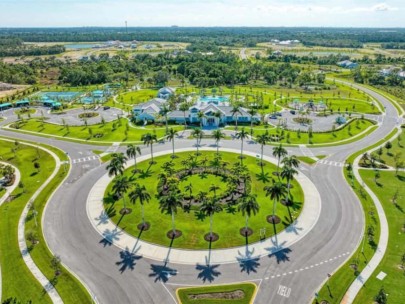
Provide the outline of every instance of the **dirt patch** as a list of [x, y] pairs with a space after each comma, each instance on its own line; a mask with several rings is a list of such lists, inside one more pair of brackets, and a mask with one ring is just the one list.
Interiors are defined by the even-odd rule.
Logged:
[[244, 291], [240, 290], [234, 290], [236, 291], [226, 292], [205, 293], [201, 294], [189, 294], [188, 297], [191, 300], [203, 300], [207, 299], [214, 300], [237, 300], [242, 299], [246, 296], [245, 295]]

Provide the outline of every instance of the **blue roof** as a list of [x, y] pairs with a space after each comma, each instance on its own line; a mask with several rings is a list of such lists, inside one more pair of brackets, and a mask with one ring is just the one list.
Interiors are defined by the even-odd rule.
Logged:
[[12, 105], [11, 103], [2, 103], [4, 104], [0, 104], [0, 108], [9, 107], [13, 106]]
[[104, 91], [100, 90], [96, 90], [91, 93], [95, 94], [104, 94]]
[[30, 101], [25, 99], [23, 100], [16, 101], [16, 103], [17, 105], [22, 104], [29, 104]]

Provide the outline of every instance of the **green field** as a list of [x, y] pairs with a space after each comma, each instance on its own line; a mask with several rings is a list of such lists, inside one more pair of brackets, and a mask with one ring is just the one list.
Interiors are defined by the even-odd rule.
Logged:
[[148, 101], [149, 100], [157, 97], [157, 90], [149, 89], [141, 89], [143, 90], [134, 91], [121, 94], [117, 99], [118, 102], [128, 105], [133, 105]]
[[[18, 247], [17, 234], [18, 221], [22, 211], [30, 198], [37, 189], [51, 174], [55, 167], [54, 159], [48, 154], [33, 147], [27, 146], [20, 143], [15, 156], [11, 149], [16, 147], [14, 142], [2, 141], [0, 152], [4, 161], [11, 163], [20, 169], [23, 188], [19, 187], [12, 193], [15, 197], [11, 202], [3, 204], [0, 208], [0, 213], [3, 219], [0, 223], [0, 259], [2, 275], [2, 300], [11, 297], [15, 297], [24, 302], [31, 300], [35, 303], [51, 303], [50, 299], [25, 265]], [[38, 226], [34, 227], [34, 220], [31, 214], [28, 218], [27, 227], [37, 235], [39, 243], [32, 247], [30, 253], [35, 263], [50, 281], [55, 277], [50, 265], [51, 255], [43, 238], [40, 223], [44, 205], [51, 194], [65, 176], [65, 171], [60, 171], [52, 182], [43, 190], [34, 203], [35, 208], [38, 212], [37, 218]], [[62, 274], [58, 277], [56, 287], [65, 303], [90, 303], [91, 299], [85, 289], [70, 273], [63, 269]], [[33, 164], [36, 160], [40, 165], [40, 169], [36, 170]], [[59, 151], [58, 156], [65, 154]]]
[[[171, 228], [171, 219], [170, 215], [161, 214], [156, 196], [158, 183], [157, 175], [162, 172], [161, 165], [170, 160], [170, 155], [155, 158], [156, 163], [149, 168], [149, 162], [145, 161], [139, 164], [140, 173], [134, 175], [131, 169], [126, 170], [125, 175], [133, 179], [133, 181], [145, 186], [152, 198], [149, 204], [145, 204], [145, 220], [151, 223], [151, 229], [142, 233], [141, 239], [150, 242], [166, 246], [171, 242], [165, 235]], [[257, 215], [250, 218], [249, 225], [254, 231], [253, 235], [249, 237], [249, 243], [260, 241], [259, 230], [263, 227], [267, 227], [267, 237], [274, 234], [273, 227], [266, 220], [266, 216], [272, 214], [272, 201], [265, 194], [263, 187], [271, 184], [272, 174], [276, 169], [274, 165], [266, 163], [264, 170], [267, 182], [260, 181], [258, 175], [261, 171], [256, 159], [248, 156], [243, 162], [248, 168], [251, 179], [251, 194], [257, 194], [257, 201], [261, 207]], [[176, 216], [176, 228], [183, 232], [182, 236], [174, 240], [172, 247], [194, 249], [206, 249], [208, 245], [203, 236], [209, 231], [209, 218], [200, 219], [195, 212], [197, 206], [192, 206], [191, 213], [179, 210]], [[239, 234], [239, 229], [245, 226], [245, 217], [237, 211], [237, 206], [227, 207], [225, 203], [224, 210], [214, 216], [214, 222], [213, 231], [219, 234], [220, 239], [212, 244], [212, 248], [224, 248], [245, 245], [246, 239]], [[112, 183], [107, 187], [105, 194], [105, 207], [114, 222], [119, 222], [119, 227], [124, 227], [127, 233], [138, 236], [139, 232], [136, 226], [141, 222], [140, 205], [135, 206], [132, 213], [121, 217], [119, 211], [123, 206], [122, 200], [116, 201], [111, 195]], [[303, 193], [300, 186], [294, 181], [291, 191], [295, 204], [290, 208], [293, 218], [297, 217], [302, 207], [303, 199]], [[289, 225], [290, 220], [287, 208], [279, 203], [276, 214], [282, 219], [282, 223], [277, 225], [277, 230], [280, 231]], [[210, 178], [201, 178], [197, 176], [193, 185], [193, 195], [197, 196], [200, 190], [205, 190], [212, 184]], [[223, 160], [229, 163], [226, 168], [231, 168], [235, 162], [239, 162], [238, 154], [230, 153], [221, 153]], [[179, 153], [177, 158], [173, 160], [177, 170], [183, 169], [181, 162], [191, 153]], [[198, 162], [206, 157], [208, 167], [214, 156], [214, 152], [202, 152], [202, 155], [198, 156]]]
[[405, 141], [404, 137], [403, 132], [402, 132], [399, 137], [391, 141], [392, 146], [389, 150], [385, 148], [385, 144], [379, 147], [382, 147], [382, 154], [380, 159], [380, 157], [377, 153], [378, 150], [373, 152], [376, 156], [378, 160], [385, 164], [394, 168], [396, 164], [396, 163], [405, 162]]
[[[238, 284], [222, 285], [214, 286], [194, 287], [184, 288], [180, 288], [175, 291], [181, 304], [220, 304], [228, 303], [237, 304], [248, 304], [253, 302], [257, 288], [255, 284], [251, 283], [242, 283]], [[243, 298], [239, 299], [230, 300], [204, 299], [197, 300], [195, 299], [191, 300], [188, 295], [214, 294], [230, 292], [233, 292], [237, 290], [241, 290], [244, 294]]]
[[[394, 172], [381, 172], [381, 176], [376, 183], [374, 180], [374, 172], [371, 170], [361, 170], [360, 172], [363, 179], [371, 189], [378, 197], [383, 207], [388, 220], [389, 230], [389, 238], [388, 247], [383, 259], [363, 288], [355, 299], [355, 303], [372, 303], [374, 297], [382, 286], [388, 295], [388, 303], [403, 303], [405, 298], [405, 269], [400, 269], [401, 262], [401, 258], [405, 253], [405, 224], [404, 220], [405, 196], [405, 173], [400, 173], [397, 177]], [[388, 275], [381, 281], [375, 277], [382, 271]], [[393, 201], [393, 197], [398, 190], [396, 203]]]
[[[104, 142], [126, 142], [141, 141], [142, 134], [151, 133], [155, 133], [159, 139], [165, 135], [165, 127], [155, 127], [150, 125], [143, 127], [130, 127], [128, 120], [122, 118], [114, 122], [105, 123], [105, 125], [99, 124], [86, 127], [84, 126], [72, 126], [67, 129], [66, 127], [47, 123], [42, 124], [40, 120], [36, 119], [25, 120], [20, 126], [20, 130], [38, 132], [38, 135], [56, 136], [87, 141]], [[177, 130], [182, 130], [183, 126], [172, 126]], [[97, 134], [102, 134], [102, 137], [97, 137]]]

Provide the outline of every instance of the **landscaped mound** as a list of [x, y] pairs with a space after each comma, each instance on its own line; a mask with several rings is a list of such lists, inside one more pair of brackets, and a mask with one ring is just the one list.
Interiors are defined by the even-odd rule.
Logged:
[[[212, 248], [225, 248], [245, 245], [247, 240], [250, 243], [259, 241], [274, 234], [274, 225], [268, 222], [268, 217], [272, 215], [274, 199], [270, 197], [265, 188], [274, 185], [278, 180], [278, 176], [271, 174], [278, 169], [273, 165], [265, 161], [261, 167], [259, 160], [246, 156], [241, 160], [238, 154], [228, 153], [201, 152], [198, 156], [193, 152], [188, 153], [178, 153], [174, 159], [169, 155], [154, 158], [154, 162], [144, 161], [126, 170], [123, 175], [114, 179], [106, 189], [104, 202], [106, 211], [110, 218], [127, 232], [145, 241], [166, 246], [171, 243], [170, 238], [175, 238], [172, 247], [194, 249], [208, 249], [208, 242], [212, 241]], [[302, 207], [303, 195], [301, 188], [297, 182], [293, 180], [290, 189], [293, 203], [286, 206], [277, 201], [275, 213], [281, 222], [275, 226], [277, 233], [281, 231], [297, 218]], [[246, 212], [242, 214], [241, 203], [249, 199], [254, 201], [258, 207], [246, 218]], [[125, 194], [116, 192], [118, 181], [124, 177], [130, 181]], [[131, 213], [121, 212], [125, 200], [126, 208], [132, 208]], [[142, 206], [139, 197], [143, 197]], [[243, 230], [248, 225], [248, 231]], [[286, 180], [280, 180], [286, 184]]]

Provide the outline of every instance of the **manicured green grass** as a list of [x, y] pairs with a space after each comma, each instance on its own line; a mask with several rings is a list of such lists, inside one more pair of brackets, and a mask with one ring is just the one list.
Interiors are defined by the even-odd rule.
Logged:
[[[389, 238], [388, 247], [383, 259], [380, 264], [355, 299], [355, 303], [372, 303], [374, 297], [382, 286], [388, 295], [388, 303], [403, 303], [405, 298], [405, 269], [400, 269], [401, 262], [401, 258], [405, 253], [405, 223], [404, 219], [405, 197], [405, 173], [400, 173], [397, 177], [394, 172], [381, 172], [381, 176], [378, 180], [379, 186], [374, 182], [374, 172], [370, 170], [361, 170], [360, 172], [363, 179], [371, 189], [378, 197], [383, 207], [388, 220], [389, 230]], [[388, 275], [381, 281], [375, 277], [382, 271]], [[398, 196], [396, 205], [392, 200], [393, 196], [398, 190]]]
[[[152, 198], [149, 204], [145, 204], [145, 220], [151, 223], [151, 229], [142, 233], [141, 239], [153, 243], [168, 246], [170, 241], [165, 234], [171, 229], [171, 215], [161, 214], [156, 196], [158, 183], [158, 174], [162, 172], [161, 165], [171, 160], [170, 155], [155, 158], [156, 163], [149, 168], [149, 160], [137, 165], [141, 172], [133, 175], [132, 168], [126, 170], [125, 175], [132, 178], [134, 182], [144, 185]], [[248, 226], [254, 230], [253, 235], [249, 237], [249, 243], [260, 241], [259, 228], [267, 227], [266, 237], [274, 235], [273, 226], [266, 221], [266, 216], [272, 214], [272, 201], [265, 194], [263, 187], [271, 184], [272, 174], [276, 169], [274, 165], [266, 163], [263, 169], [268, 182], [261, 182], [256, 175], [262, 172], [255, 158], [247, 157], [243, 162], [248, 168], [252, 180], [251, 189], [251, 194], [257, 194], [257, 200], [261, 208], [257, 215], [250, 218]], [[199, 219], [194, 211], [194, 205], [189, 213], [179, 210], [176, 216], [176, 228], [182, 231], [183, 235], [173, 241], [173, 247], [195, 249], [208, 249], [208, 244], [204, 239], [204, 235], [209, 232], [209, 218]], [[220, 239], [212, 244], [212, 248], [224, 248], [245, 245], [245, 238], [239, 234], [239, 229], [245, 226], [245, 217], [237, 211], [237, 206], [229, 208], [225, 205], [224, 210], [214, 216], [214, 222], [213, 231], [219, 234]], [[126, 215], [121, 218], [119, 211], [123, 206], [122, 200], [115, 201], [110, 193], [112, 182], [107, 188], [105, 194], [105, 207], [114, 222], [119, 223], [119, 227], [125, 227], [125, 231], [138, 237], [139, 231], [136, 226], [141, 222], [140, 205], [132, 206], [133, 211], [130, 215]], [[301, 187], [294, 181], [291, 191], [295, 204], [290, 208], [293, 218], [297, 217], [302, 207], [303, 199], [303, 193]], [[279, 232], [286, 227], [290, 221], [287, 208], [278, 202], [276, 214], [282, 219], [282, 223], [276, 225]], [[234, 163], [239, 162], [238, 154], [221, 152], [222, 159], [229, 163], [226, 168], [231, 168]], [[212, 184], [209, 178], [193, 185], [193, 195], [197, 195], [200, 190], [207, 189], [206, 184], [203, 189], [202, 183]], [[182, 170], [181, 161], [192, 153], [178, 153], [179, 158], [174, 159], [175, 169]], [[203, 152], [197, 159], [202, 161], [206, 156], [208, 167], [215, 154], [214, 152]]]
[[[240, 304], [248, 304], [253, 302], [257, 288], [255, 284], [251, 283], [241, 283], [239, 284], [224, 285], [199, 287], [181, 288], [177, 289], [176, 293], [181, 304], [219, 304], [225, 303]], [[242, 290], [244, 293], [244, 299], [224, 300], [226, 299], [218, 300], [214, 299], [194, 300], [189, 299], [188, 295], [194, 295], [212, 293], [232, 292], [238, 290]]]
[[141, 89], [141, 90], [130, 92], [125, 93], [120, 95], [117, 99], [118, 102], [125, 104], [132, 105], [141, 103], [157, 97], [157, 90], [147, 89]]
[[198, 191], [208, 192], [208, 197], [214, 197], [214, 193], [209, 193], [209, 188], [213, 185], [220, 187], [216, 191], [216, 195], [219, 196], [223, 195], [227, 189], [227, 185], [223, 181], [222, 177], [211, 174], [207, 174], [206, 176], [196, 175], [189, 176], [183, 179], [179, 183], [179, 189], [188, 195], [190, 193], [186, 191], [186, 187], [191, 184], [194, 189], [198, 189]]
[[[292, 131], [285, 131], [278, 129], [273, 129], [268, 131], [269, 135], [283, 135], [284, 139], [280, 142], [290, 144], [332, 144], [332, 143], [344, 140], [348, 140], [363, 132], [370, 127], [374, 125], [371, 121], [358, 119], [359, 120], [354, 120], [341, 129], [334, 132], [317, 133], [313, 132], [312, 134], [312, 138], [309, 137], [309, 133]], [[267, 131], [256, 131], [254, 136], [265, 133]], [[354, 140], [358, 140], [358, 138]]]
[[0, 259], [2, 275], [2, 298], [16, 297], [21, 301], [25, 302], [29, 300], [38, 303], [51, 303], [49, 296], [43, 293], [41, 285], [36, 280], [26, 266], [21, 256], [18, 245], [17, 233], [18, 223], [21, 213], [29, 199], [40, 185], [44, 182], [51, 173], [55, 165], [51, 156], [43, 153], [39, 162], [42, 169], [38, 173], [33, 166], [33, 160], [37, 158], [37, 154], [36, 149], [20, 144], [15, 157], [11, 150], [14, 146], [13, 142], [1, 141], [0, 152], [4, 161], [12, 164], [19, 168], [21, 173], [21, 182], [25, 185], [24, 189], [18, 188], [11, 194], [17, 197], [12, 201], [8, 203], [4, 203], [0, 208], [0, 215], [2, 219], [0, 222]]
[[[3, 290], [3, 299], [10, 297], [16, 297], [23, 302], [31, 300], [35, 303], [51, 303], [50, 299], [25, 265], [18, 248], [17, 233], [18, 221], [22, 211], [30, 198], [39, 186], [43, 184], [52, 172], [55, 166], [53, 158], [48, 154], [33, 147], [27, 146], [20, 143], [16, 158], [11, 150], [15, 143], [2, 140], [0, 151], [4, 161], [10, 162], [20, 169], [24, 188], [17, 188], [13, 193], [16, 197], [13, 201], [4, 204], [0, 209], [0, 213], [4, 221], [0, 221], [0, 260], [2, 268]], [[30, 252], [31, 256], [38, 267], [49, 279], [53, 279], [52, 271], [50, 265], [51, 255], [42, 236], [41, 225], [41, 218], [44, 206], [49, 196], [65, 176], [62, 168], [55, 179], [43, 190], [34, 203], [36, 211], [38, 211], [37, 220], [38, 227], [35, 227], [34, 219], [30, 213], [26, 226], [28, 230], [35, 230], [39, 243], [34, 246]], [[55, 286], [65, 303], [91, 303], [90, 297], [87, 292], [77, 279], [64, 269]], [[40, 172], [36, 171], [33, 165], [35, 158], [40, 165]], [[65, 157], [63, 152], [55, 150], [59, 157]]]
[[317, 161], [309, 157], [303, 156], [298, 156], [297, 158], [303, 162], [307, 163], [307, 164], [311, 165], [317, 162]]
[[31, 108], [27, 109], [18, 109], [13, 112], [17, 115], [24, 115], [33, 114], [37, 111], [35, 110], [37, 109]]
[[[381, 145], [383, 152], [381, 156], [381, 162], [382, 162], [389, 166], [394, 167], [395, 167], [395, 158], [398, 158], [399, 163], [401, 161], [405, 162], [405, 141], [403, 138], [403, 133], [402, 131], [401, 135], [392, 141], [391, 140], [392, 148], [388, 150], [385, 148], [385, 144]], [[378, 153], [377, 157], [380, 161]], [[376, 154], [377, 151], [372, 152]]]
[[[364, 243], [364, 254], [361, 253], [362, 247], [362, 243], [357, 249], [355, 253], [350, 257], [348, 261], [337, 270], [328, 281], [328, 283], [331, 293], [330, 295], [327, 284], [324, 285], [319, 292], [318, 304], [323, 300], [328, 301], [328, 303], [340, 303], [347, 290], [357, 276], [362, 271], [374, 254], [376, 249], [376, 243], [379, 241], [380, 229], [379, 219], [373, 202], [367, 193], [355, 178], [353, 176], [353, 184], [352, 188], [358, 197], [362, 205], [365, 215], [365, 228], [372, 226], [374, 229], [374, 233], [373, 240], [366, 240]], [[352, 180], [348, 173], [348, 171], [344, 169], [344, 174], [348, 183], [351, 184]], [[352, 267], [357, 264], [357, 271]], [[317, 303], [314, 299], [313, 303]]]
[[[373, 102], [364, 100], [330, 98], [323, 99], [319, 98], [313, 99], [316, 106], [320, 100], [327, 106], [326, 113], [329, 113], [329, 110], [333, 110], [333, 113], [348, 113], [352, 112], [368, 114], [379, 114], [381, 113], [376, 106], [373, 106]], [[277, 104], [284, 107], [295, 108], [290, 106], [294, 99], [299, 100], [300, 104], [306, 104], [311, 98], [290, 97], [289, 99], [278, 100]], [[322, 113], [322, 110], [319, 111]]]
[[[155, 133], [159, 139], [164, 136], [166, 131], [165, 127], [154, 128], [153, 126], [147, 126], [144, 128], [139, 127], [133, 128], [128, 125], [128, 120], [121, 118], [119, 121], [102, 124], [93, 125], [88, 127], [82, 126], [75, 126], [69, 127], [69, 130], [63, 126], [46, 123], [42, 124], [39, 120], [35, 119], [26, 120], [21, 126], [19, 130], [22, 130], [34, 132], [38, 132], [38, 136], [42, 134], [49, 136], [61, 136], [61, 137], [99, 142], [128, 142], [141, 141], [142, 134], [151, 133]], [[182, 130], [182, 126], [173, 126], [174, 129], [178, 130]], [[102, 134], [103, 136], [98, 138], [95, 134]], [[91, 131], [93, 135], [89, 135]]]

